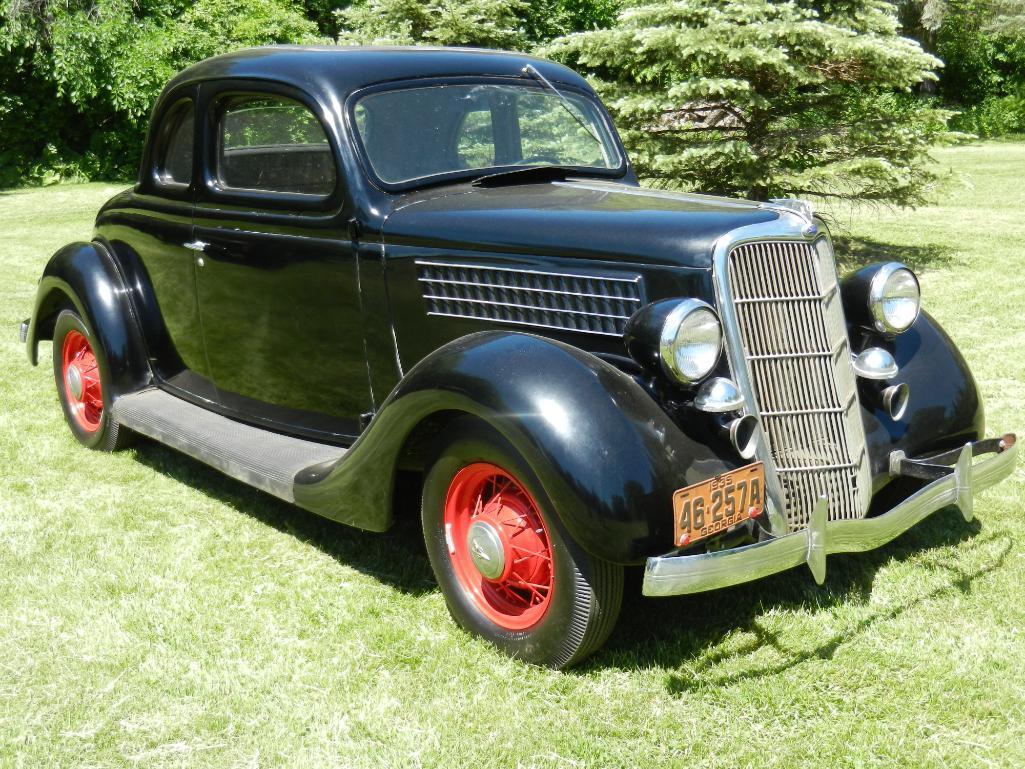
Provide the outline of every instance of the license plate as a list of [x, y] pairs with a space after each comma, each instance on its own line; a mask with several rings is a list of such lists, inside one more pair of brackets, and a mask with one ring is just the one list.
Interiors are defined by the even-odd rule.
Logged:
[[764, 465], [759, 462], [730, 471], [693, 485], [676, 491], [673, 496], [675, 520], [675, 546], [682, 547], [722, 532], [760, 514], [764, 505]]

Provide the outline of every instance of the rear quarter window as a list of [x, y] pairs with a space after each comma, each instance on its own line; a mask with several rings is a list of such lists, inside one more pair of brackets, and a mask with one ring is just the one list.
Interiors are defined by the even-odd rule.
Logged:
[[195, 108], [191, 99], [183, 99], [177, 103], [167, 112], [160, 130], [156, 165], [154, 169], [154, 177], [159, 184], [167, 186], [188, 186], [192, 180], [194, 149], [194, 134]]
[[321, 123], [313, 113], [300, 103], [286, 98], [267, 95], [228, 96], [219, 106], [216, 174], [219, 185], [227, 190], [262, 191], [327, 197], [335, 190], [337, 177], [332, 150]]

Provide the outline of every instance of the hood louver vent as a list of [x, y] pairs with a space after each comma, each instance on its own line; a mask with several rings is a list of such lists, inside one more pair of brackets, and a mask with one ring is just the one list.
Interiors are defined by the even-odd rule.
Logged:
[[487, 321], [546, 329], [621, 337], [628, 318], [643, 305], [641, 276], [593, 276], [431, 261], [416, 261], [418, 276], [428, 315]]

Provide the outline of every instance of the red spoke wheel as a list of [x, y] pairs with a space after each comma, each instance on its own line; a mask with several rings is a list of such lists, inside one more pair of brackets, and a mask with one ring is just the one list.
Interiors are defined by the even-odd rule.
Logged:
[[61, 376], [72, 417], [85, 432], [94, 432], [100, 429], [103, 410], [103, 395], [97, 359], [87, 338], [77, 330], [70, 330], [64, 338], [61, 355]]
[[106, 363], [101, 349], [81, 318], [74, 311], [64, 310], [58, 316], [54, 326], [53, 343], [54, 376], [67, 423], [75, 436], [83, 445], [103, 450], [113, 450], [121, 447], [127, 443], [129, 435], [110, 415], [107, 400]]
[[553, 511], [553, 506], [526, 460], [500, 436], [484, 424], [465, 418], [452, 423], [435, 448], [434, 459], [425, 476], [422, 511], [425, 540], [431, 563], [453, 618], [464, 628], [486, 639], [508, 653], [529, 662], [560, 668], [580, 661], [602, 645], [613, 627], [621, 604], [623, 568], [590, 556], [572, 540]]
[[535, 625], [544, 615], [551, 601], [554, 584], [551, 547], [546, 527], [536, 504], [529, 494], [508, 472], [493, 464], [481, 462], [462, 468], [451, 481], [445, 503], [444, 520], [447, 547], [457, 582], [481, 612], [498, 626], [512, 630], [521, 630]]

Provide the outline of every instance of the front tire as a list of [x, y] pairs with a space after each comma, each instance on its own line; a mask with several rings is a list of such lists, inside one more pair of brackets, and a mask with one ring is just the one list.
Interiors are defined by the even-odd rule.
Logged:
[[431, 564], [452, 616], [461, 627], [485, 639], [512, 656], [534, 664], [563, 668], [577, 663], [598, 649], [612, 632], [621, 604], [623, 589], [623, 567], [590, 556], [573, 541], [552, 511], [554, 507], [523, 457], [497, 433], [478, 423], [458, 422], [438, 447], [424, 483], [422, 517], [425, 540]]
[[78, 441], [89, 448], [106, 451], [113, 451], [127, 446], [131, 434], [112, 417], [109, 407], [109, 368], [100, 347], [80, 316], [72, 310], [62, 310], [55, 323], [53, 338], [53, 358], [55, 382], [67, 424]]

